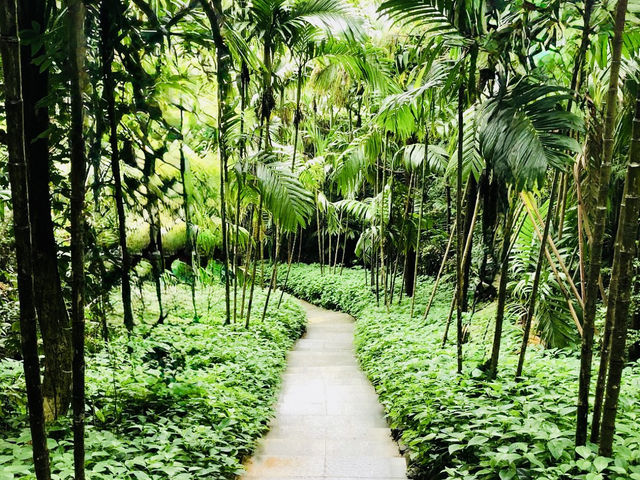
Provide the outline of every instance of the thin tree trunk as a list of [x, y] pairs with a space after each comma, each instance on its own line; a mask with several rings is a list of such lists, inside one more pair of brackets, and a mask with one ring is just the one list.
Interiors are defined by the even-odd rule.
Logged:
[[456, 256], [456, 319], [457, 341], [457, 368], [458, 374], [462, 373], [463, 366], [462, 351], [463, 333], [462, 316], [464, 301], [464, 289], [463, 266], [462, 262], [464, 234], [462, 219], [462, 183], [464, 124], [464, 100], [465, 88], [463, 83], [459, 88], [458, 97], [458, 144], [457, 167], [456, 194], [456, 225], [457, 233]]
[[238, 178], [237, 185], [237, 192], [235, 210], [235, 230], [233, 242], [233, 264], [232, 269], [234, 277], [233, 278], [233, 322], [235, 325], [237, 318], [237, 307], [238, 285], [238, 277], [239, 279], [238, 271], [240, 263], [239, 260], [239, 238], [240, 220], [241, 198], [242, 186]]
[[283, 296], [287, 287], [292, 264], [293, 257], [297, 236], [297, 228], [296, 232], [293, 237], [293, 240], [289, 242], [288, 249], [288, 260], [287, 271], [283, 287], [281, 290], [281, 292], [277, 306], [279, 310], [281, 303], [283, 299]]
[[449, 238], [445, 252], [439, 270], [436, 276], [432, 290], [423, 317], [423, 321], [427, 320], [439, 283], [442, 274], [444, 270], [449, 253], [456, 230], [455, 225], [449, 234]]
[[451, 300], [450, 307], [445, 326], [445, 330], [443, 336], [442, 344], [442, 348], [444, 348], [448, 339], [448, 335], [452, 318], [453, 318], [453, 312], [456, 305], [456, 297], [457, 296], [453, 295]]
[[85, 70], [85, 44], [84, 31], [85, 9], [82, 0], [70, 0], [68, 5], [69, 27], [69, 59], [71, 78], [71, 131], [70, 135], [71, 177], [71, 231], [72, 313], [73, 377], [73, 420], [74, 466], [75, 480], [85, 480], [85, 473], [84, 417], [85, 413], [85, 353], [84, 282], [84, 213], [86, 162], [83, 131], [84, 125], [83, 97]]
[[21, 81], [20, 43], [18, 37], [17, 10], [16, 0], [0, 0], [0, 54], [2, 58], [7, 126], [7, 141], [9, 157], [8, 168], [11, 190], [17, 269], [18, 290], [20, 311], [20, 335], [24, 369], [35, 474], [38, 480], [50, 480], [51, 476], [49, 455], [47, 444], [39, 361], [38, 354], [33, 262], [31, 248], [31, 226], [29, 220], [28, 176], [25, 149], [25, 136]]
[[548, 205], [547, 216], [541, 241], [538, 256], [529, 303], [524, 326], [523, 338], [516, 373], [516, 378], [521, 376], [528, 344], [532, 321], [534, 315], [541, 271], [544, 260], [544, 253], [546, 249], [547, 239], [549, 235], [550, 228], [553, 215], [553, 203], [557, 187], [559, 174], [556, 170], [554, 177]]
[[241, 302], [240, 316], [241, 320], [244, 316], [244, 312], [246, 293], [246, 289], [249, 277], [248, 273], [251, 266], [251, 259], [253, 247], [254, 217], [254, 210], [252, 210], [250, 220], [250, 229], [248, 237], [248, 243], [246, 252], [246, 256], [245, 267], [243, 275], [243, 286]]
[[505, 307], [506, 303], [506, 295], [508, 276], [509, 258], [512, 226], [514, 219], [513, 206], [509, 205], [507, 216], [505, 223], [501, 256], [501, 274], [499, 285], [498, 299], [492, 352], [488, 370], [490, 379], [495, 379], [497, 374], [503, 325]]
[[[467, 242], [471, 241], [470, 250], [473, 246], [473, 235], [468, 233], [473, 230], [472, 224], [477, 202], [474, 203], [478, 189], [477, 182], [473, 174], [470, 174], [467, 189], [466, 209], [464, 217], [464, 238], [467, 238]], [[463, 288], [462, 297], [462, 311], [464, 312], [468, 311], [468, 294], [470, 281], [469, 281], [472, 259], [470, 255], [465, 257], [462, 267], [463, 273], [462, 284]]]
[[316, 230], [317, 234], [318, 252], [318, 260], [320, 264], [321, 274], [324, 274], [324, 266], [322, 248], [320, 221], [319, 207], [316, 200]]
[[273, 290], [276, 286], [277, 280], [277, 274], [278, 262], [280, 251], [279, 227], [276, 223], [275, 228], [275, 234], [274, 257], [272, 267], [271, 279], [270, 280], [262, 314], [262, 322], [264, 322], [268, 308], [270, 297]]
[[216, 49], [216, 57], [217, 67], [216, 72], [218, 87], [218, 121], [220, 168], [220, 203], [222, 231], [222, 245], [223, 265], [225, 280], [225, 325], [229, 325], [231, 320], [230, 309], [230, 292], [227, 225], [226, 210], [226, 195], [225, 190], [229, 152], [229, 148], [227, 136], [227, 121], [233, 114], [233, 108], [230, 96], [231, 92], [230, 87], [231, 83], [230, 74], [232, 67], [232, 57], [221, 30], [226, 20], [221, 0], [214, 0], [210, 3], [206, 0], [199, 0], [209, 21], [212, 35]]
[[[584, 334], [582, 338], [577, 417], [576, 443], [580, 445], [586, 443], [586, 433], [589, 404], [589, 396], [593, 350], [594, 325], [597, 307], [597, 300], [607, 209], [607, 203], [614, 143], [614, 134], [617, 112], [617, 99], [624, 27], [628, 0], [619, 0], [616, 7], [614, 30], [610, 66], [609, 87], [606, 99], [606, 110], [604, 126], [602, 159], [597, 182], [597, 200], [590, 248], [589, 265], [586, 284], [586, 294], [583, 321]], [[604, 390], [599, 377], [597, 386], [592, 429], [592, 441], [599, 437], [600, 402], [598, 394]]]
[[573, 170], [576, 189], [577, 203], [577, 219], [578, 233], [579, 255], [579, 266], [581, 294], [582, 298], [585, 298], [585, 270], [584, 265], [585, 251], [583, 230], [584, 214], [584, 204], [582, 198], [578, 169], [580, 163], [576, 162]]
[[626, 360], [626, 340], [629, 318], [629, 310], [631, 299], [635, 245], [640, 214], [640, 94], [637, 99], [633, 129], [629, 164], [626, 171], [625, 192], [620, 210], [620, 220], [618, 226], [609, 297], [607, 320], [611, 319], [612, 327], [609, 368], [602, 420], [599, 454], [606, 457], [611, 457], [622, 375]]
[[415, 249], [409, 240], [406, 230], [407, 220], [410, 212], [412, 218], [416, 207], [413, 200], [414, 177], [414, 172], [412, 171], [409, 178], [407, 195], [402, 222], [401, 232], [405, 239], [404, 246], [405, 253], [404, 258], [402, 271], [403, 279], [402, 277], [401, 289], [399, 297], [399, 304], [401, 304], [405, 290], [408, 297], [413, 297], [413, 291], [415, 271], [413, 269], [415, 262]]
[[568, 176], [565, 172], [561, 176], [561, 186], [558, 207], [558, 219], [557, 238], [559, 242], [562, 238], [563, 234], [563, 228], [565, 220], [566, 204], [568, 193]]
[[103, 75], [103, 95], [107, 108], [107, 115], [109, 127], [109, 138], [111, 149], [111, 167], [114, 185], [114, 194], [116, 205], [118, 221], [119, 244], [121, 251], [121, 290], [123, 306], [124, 324], [129, 332], [133, 330], [134, 322], [132, 308], [130, 278], [130, 269], [131, 263], [130, 254], [127, 247], [126, 230], [126, 217], [124, 205], [117, 133], [118, 121], [115, 103], [115, 81], [112, 70], [112, 64], [114, 56], [114, 41], [117, 37], [118, 31], [112, 21], [111, 15], [115, 15], [114, 6], [105, 1], [101, 4], [100, 17], [102, 41], [101, 47]]
[[341, 265], [340, 274], [342, 275], [345, 264], [345, 258], [347, 239], [347, 233], [346, 231], [343, 237], [343, 247], [341, 259]]
[[451, 195], [451, 189], [450, 185], [447, 184], [445, 188], [446, 194], [446, 213], [447, 223], [446, 230], [447, 228], [447, 233], [450, 233], [451, 229]]
[[197, 278], [196, 265], [194, 259], [194, 247], [191, 229], [192, 231], [189, 201], [189, 194], [187, 186], [187, 172], [188, 168], [186, 158], [184, 152], [184, 139], [183, 135], [184, 111], [180, 107], [180, 171], [182, 187], [182, 192], [183, 206], [185, 217], [185, 224], [187, 252], [189, 259], [192, 272], [191, 291], [192, 305], [194, 318], [198, 318], [196, 302], [196, 282]]
[[383, 141], [382, 166], [381, 202], [380, 203], [380, 259], [383, 293], [385, 306], [388, 310], [388, 289], [385, 262], [384, 222], [385, 212], [385, 193], [387, 180], [386, 173], [386, 156], [389, 148], [388, 143], [389, 141], [387, 133]]
[[149, 216], [149, 245], [152, 269], [152, 275], [154, 280], [159, 310], [158, 324], [163, 323], [165, 318], [163, 306], [162, 293], [162, 282], [161, 277], [163, 269], [163, 258], [161, 248], [161, 232], [157, 198], [147, 189], [147, 197], [148, 207], [147, 211]]
[[252, 306], [254, 294], [255, 285], [255, 281], [257, 266], [259, 251], [258, 247], [258, 243], [261, 243], [261, 226], [262, 218], [263, 200], [262, 196], [260, 196], [258, 209], [256, 219], [256, 244], [252, 270], [251, 281], [248, 304], [247, 309], [247, 314], [245, 322], [245, 328], [249, 329], [250, 321], [250, 317]]

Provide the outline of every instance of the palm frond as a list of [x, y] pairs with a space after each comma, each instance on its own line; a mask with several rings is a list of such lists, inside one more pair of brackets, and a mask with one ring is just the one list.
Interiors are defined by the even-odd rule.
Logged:
[[256, 174], [257, 188], [262, 196], [265, 208], [270, 212], [283, 230], [287, 232], [295, 231], [300, 226], [305, 227], [314, 212], [314, 197], [302, 184], [291, 170], [289, 163], [269, 163], [259, 162], [256, 166]]
[[463, 37], [456, 26], [455, 21], [455, 16], [459, 0], [386, 0], [379, 8], [379, 12], [393, 18], [396, 22], [407, 25], [419, 26], [423, 26], [427, 33], [436, 33], [455, 41], [462, 42]]
[[479, 142], [481, 155], [491, 166], [496, 174], [505, 182], [515, 185], [519, 190], [535, 188], [542, 185], [548, 167], [564, 169], [572, 162], [571, 154], [579, 152], [579, 146], [576, 140], [569, 136], [570, 132], [582, 129], [582, 121], [578, 116], [565, 110], [562, 105], [570, 96], [566, 89], [552, 86], [535, 86], [522, 81], [504, 95], [491, 100], [485, 104], [480, 114], [479, 129]]

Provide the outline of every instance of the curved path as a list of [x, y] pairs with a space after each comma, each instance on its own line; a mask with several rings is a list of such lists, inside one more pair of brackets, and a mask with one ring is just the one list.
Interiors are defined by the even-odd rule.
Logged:
[[287, 368], [275, 418], [268, 433], [263, 439], [253, 458], [248, 462], [244, 480], [295, 480], [406, 479], [406, 464], [391, 436], [375, 391], [357, 364], [353, 345], [354, 319], [346, 314], [329, 311], [302, 302], [308, 316], [308, 328], [306, 334], [289, 354]]

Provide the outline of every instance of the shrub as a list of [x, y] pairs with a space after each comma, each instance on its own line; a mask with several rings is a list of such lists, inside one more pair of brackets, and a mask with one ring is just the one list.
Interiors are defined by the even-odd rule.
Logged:
[[[297, 303], [287, 299], [278, 310], [271, 309], [264, 322], [255, 322], [248, 331], [240, 325], [223, 326], [224, 294], [219, 285], [212, 286], [214, 300], [208, 311], [206, 294], [198, 293], [199, 312], [211, 312], [195, 324], [192, 320], [190, 289], [183, 285], [168, 287], [165, 295], [168, 317], [163, 324], [152, 327], [159, 317], [153, 284], [145, 284], [143, 291], [146, 307], [131, 340], [121, 327], [121, 305], [117, 292], [112, 296], [116, 312], [110, 320], [111, 326], [118, 333], [109, 344], [87, 358], [87, 476], [93, 479], [232, 479], [242, 471], [241, 462], [253, 450], [256, 440], [266, 431], [276, 398], [287, 351], [304, 330], [305, 314]], [[22, 368], [18, 361], [2, 360], [0, 366], [0, 425], [4, 433], [0, 443], [0, 480], [32, 479], [31, 450], [23, 388]], [[49, 428], [49, 442], [55, 479], [71, 479], [73, 475], [73, 460], [70, 419], [64, 417]], [[264, 302], [264, 294], [257, 292], [256, 303]]]

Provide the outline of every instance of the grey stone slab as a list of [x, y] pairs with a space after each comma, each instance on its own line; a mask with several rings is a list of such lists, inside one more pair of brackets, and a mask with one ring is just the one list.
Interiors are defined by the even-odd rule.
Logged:
[[358, 366], [353, 345], [353, 319], [348, 315], [328, 311], [303, 303], [308, 313], [309, 326], [306, 334], [288, 356], [288, 366], [284, 375], [275, 418], [268, 433], [261, 442], [252, 459], [247, 462], [244, 480], [354, 480], [358, 479], [385, 480], [406, 479], [406, 464], [392, 438], [374, 389]]
[[327, 412], [326, 406], [325, 402], [302, 402], [293, 400], [279, 403], [277, 410], [277, 415], [315, 415], [324, 416]]
[[325, 462], [324, 456], [310, 456], [306, 455], [300, 456], [274, 456], [266, 455], [264, 456], [257, 456], [252, 459], [247, 466], [247, 475], [259, 478], [267, 478], [293, 476], [309, 477], [318, 476], [324, 476]]
[[325, 442], [326, 456], [329, 457], [356, 456], [360, 457], [365, 456], [376, 456], [381, 458], [394, 457], [401, 457], [397, 445], [391, 439], [386, 431], [385, 436], [371, 439], [363, 439], [359, 437], [353, 438], [346, 438], [342, 437], [336, 438], [327, 438]]
[[323, 438], [305, 438], [304, 442], [299, 441], [299, 435], [292, 435], [291, 438], [277, 438], [270, 436], [263, 440], [259, 448], [256, 452], [256, 456], [326, 456], [326, 440]]
[[386, 478], [406, 478], [406, 461], [402, 458], [390, 458], [375, 456], [327, 456], [325, 475], [333, 477], [350, 477], [371, 479]]
[[329, 415], [333, 415], [357, 417], [380, 417], [384, 415], [384, 409], [378, 404], [369, 399], [358, 402], [354, 402], [351, 400], [346, 398], [336, 401], [331, 401], [326, 403], [326, 413]]

